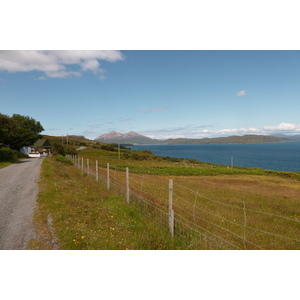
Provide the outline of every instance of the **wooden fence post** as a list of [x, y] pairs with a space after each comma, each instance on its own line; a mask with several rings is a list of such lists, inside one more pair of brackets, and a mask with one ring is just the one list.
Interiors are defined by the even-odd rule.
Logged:
[[129, 182], [129, 169], [130, 168], [126, 167], [126, 200], [129, 205], [130, 201], [129, 196], [130, 195]]
[[89, 163], [89, 159], [87, 159], [87, 175], [90, 176]]
[[82, 156], [82, 160], [81, 167], [83, 173], [84, 167], [84, 158]]
[[96, 160], [96, 182], [100, 181], [99, 180], [98, 175], [98, 160]]
[[246, 251], [246, 229], [247, 225], [246, 214], [246, 206], [244, 200], [243, 203], [244, 209], [243, 207], [244, 213], [244, 248]]
[[173, 181], [171, 178], [169, 181], [169, 227], [170, 233], [173, 238], [174, 235], [174, 218], [173, 201]]
[[110, 170], [109, 163], [107, 163], [107, 190], [110, 190]]

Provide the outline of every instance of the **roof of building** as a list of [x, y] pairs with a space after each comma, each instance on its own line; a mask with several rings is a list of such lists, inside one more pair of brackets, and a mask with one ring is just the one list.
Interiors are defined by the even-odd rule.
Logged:
[[50, 142], [46, 139], [38, 139], [34, 144], [35, 147], [48, 147], [50, 146]]

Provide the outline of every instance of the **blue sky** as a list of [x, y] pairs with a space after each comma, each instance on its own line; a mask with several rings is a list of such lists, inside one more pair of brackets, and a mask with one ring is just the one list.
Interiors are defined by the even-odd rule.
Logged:
[[91, 139], [112, 130], [123, 133], [134, 131], [153, 138], [161, 139], [182, 137], [196, 138], [251, 134], [270, 134], [275, 133], [300, 134], [300, 122], [299, 118], [300, 104], [300, 51], [201, 51], [178, 51], [174, 50], [148, 51], [71, 51], [0, 51], [0, 113], [10, 115], [15, 113], [30, 116], [41, 122], [47, 135], [83, 135]]

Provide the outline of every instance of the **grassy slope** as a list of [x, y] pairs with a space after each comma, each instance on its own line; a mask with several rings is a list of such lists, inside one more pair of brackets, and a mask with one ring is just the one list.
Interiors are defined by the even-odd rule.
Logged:
[[[283, 178], [300, 180], [300, 173], [296, 172], [283, 172], [250, 168], [237, 167], [231, 168], [227, 166], [207, 163], [193, 160], [159, 157], [151, 154], [144, 154], [140, 151], [125, 150], [121, 149], [121, 159], [118, 159], [118, 153], [114, 152], [91, 148], [80, 151], [80, 154], [90, 159], [95, 160], [99, 157], [99, 164], [103, 161], [102, 166], [105, 167], [107, 162], [114, 166], [115, 169], [125, 171], [126, 167], [130, 167], [130, 172], [140, 174], [145, 174], [168, 176], [199, 176], [232, 175], [250, 175], [277, 176], [283, 177]], [[129, 159], [125, 159], [123, 158], [129, 155]], [[139, 158], [143, 158], [144, 160], [140, 162]]]
[[[243, 227], [234, 224], [244, 224], [244, 216], [242, 208], [245, 202], [247, 210], [247, 226], [276, 234], [299, 239], [300, 225], [292, 221], [254, 212], [259, 211], [300, 221], [300, 211], [299, 192], [300, 188], [299, 173], [293, 172], [284, 172], [266, 171], [259, 169], [236, 168], [232, 169], [221, 166], [202, 163], [197, 164], [181, 161], [176, 163], [168, 161], [161, 161], [153, 160], [141, 161], [118, 159], [118, 154], [113, 152], [94, 149], [85, 149], [79, 153], [90, 160], [91, 169], [96, 159], [105, 167], [108, 161], [112, 170], [120, 170], [124, 171], [126, 166], [129, 166], [132, 180], [136, 186], [145, 188], [145, 181], [149, 186], [149, 190], [156, 198], [160, 198], [162, 190], [167, 192], [166, 183], [159, 187], [159, 180], [166, 180], [173, 177], [174, 183], [174, 203], [193, 213], [195, 203], [199, 208], [198, 217], [212, 222], [218, 226], [212, 226], [207, 222], [200, 222], [199, 225], [213, 233], [226, 239], [233, 239], [240, 247], [244, 245], [226, 230], [230, 230], [243, 237]], [[267, 249], [292, 249], [299, 248], [299, 242], [288, 241], [249, 229], [246, 237], [255, 244]], [[236, 209], [215, 203], [214, 201], [219, 201], [236, 206]], [[249, 242], [246, 249], [256, 249]], [[115, 176], [125, 176], [118, 173], [114, 171]], [[194, 218], [190, 213], [187, 218]], [[222, 218], [214, 217], [215, 213]], [[206, 198], [214, 200], [209, 202]]]
[[[56, 247], [60, 249], [171, 249], [177, 247], [170, 238], [167, 231], [163, 232], [152, 222], [143, 218], [139, 212], [133, 207], [128, 206], [123, 198], [108, 192], [91, 179], [72, 166], [66, 165], [56, 161], [52, 158], [48, 157], [43, 161], [40, 186], [40, 193], [38, 199], [38, 206], [35, 215], [35, 223], [37, 230], [38, 239], [30, 243], [33, 249], [52, 249]], [[53, 220], [53, 224], [54, 229], [51, 229], [49, 222], [49, 215]], [[55, 245], [55, 236], [52, 231], [54, 230], [58, 239], [58, 245]]]
[[[39, 239], [33, 244], [33, 248], [44, 249], [53, 249], [53, 235], [49, 227], [49, 214], [53, 219], [53, 225], [59, 239], [61, 249], [187, 249], [188, 245], [176, 240], [172, 242], [167, 231], [158, 229], [156, 224], [145, 219], [143, 215], [134, 208], [126, 204], [124, 198], [107, 192], [104, 186], [98, 185], [90, 178], [78, 171], [75, 167], [65, 165], [56, 161], [48, 157], [44, 162], [42, 169], [42, 180], [40, 184], [41, 191], [35, 220], [37, 225]], [[215, 166], [208, 164], [191, 164], [154, 160], [138, 161], [131, 159], [118, 159], [118, 153], [96, 149], [86, 149], [79, 153], [90, 160], [91, 168], [95, 165], [95, 159], [105, 167], [108, 161], [113, 170], [123, 170], [129, 166], [135, 181], [146, 181], [147, 177], [153, 179], [154, 185], [151, 189], [152, 194], [157, 186], [156, 180], [165, 180], [171, 176], [174, 180], [175, 186], [185, 186], [175, 191], [174, 201], [180, 203], [181, 199], [189, 199], [193, 205], [199, 202], [202, 208], [201, 217], [205, 217], [219, 225], [213, 227], [209, 224], [201, 225], [206, 229], [224, 238], [232, 239], [236, 244], [235, 236], [229, 237], [228, 230], [233, 231], [240, 235], [244, 234], [240, 226], [235, 226], [235, 222], [244, 223], [244, 216], [240, 208], [238, 215], [233, 208], [226, 209], [222, 206], [200, 197], [200, 194], [208, 199], [213, 199], [240, 207], [245, 203], [249, 209], [261, 211], [299, 220], [300, 210], [299, 196], [300, 182], [289, 178], [299, 176], [298, 172], [292, 176], [286, 172], [264, 172], [257, 175], [258, 170], [236, 169], [236, 173], [229, 173], [235, 170]], [[247, 212], [247, 225], [287, 236], [298, 238], [300, 228], [295, 226], [293, 222], [277, 219], [272, 216], [260, 215], [254, 212]], [[268, 249], [298, 249], [299, 244], [292, 242], [283, 245], [281, 241], [247, 230], [247, 239]], [[216, 218], [212, 214], [220, 214], [223, 218]], [[186, 202], [184, 206], [188, 209], [190, 204]], [[247, 244], [247, 249], [251, 249], [251, 244]], [[115, 171], [116, 176], [123, 173]], [[197, 191], [196, 196], [190, 191]], [[214, 177], [202, 175], [215, 175]]]

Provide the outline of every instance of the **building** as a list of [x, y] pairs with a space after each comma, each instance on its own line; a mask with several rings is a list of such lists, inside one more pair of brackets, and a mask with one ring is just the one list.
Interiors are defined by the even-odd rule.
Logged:
[[46, 139], [39, 139], [31, 146], [25, 146], [20, 149], [20, 152], [31, 157], [38, 157], [45, 156], [49, 155], [50, 151], [50, 142]]

